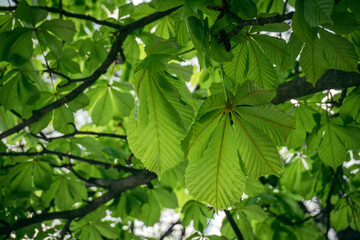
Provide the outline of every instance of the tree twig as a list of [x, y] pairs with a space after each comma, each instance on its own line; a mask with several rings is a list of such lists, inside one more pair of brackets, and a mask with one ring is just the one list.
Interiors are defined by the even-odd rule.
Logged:
[[45, 148], [42, 151], [38, 152], [0, 152], [0, 156], [10, 156], [8, 157], [14, 156], [12, 157], [21, 156], [27, 156], [29, 157], [47, 155], [45, 154], [53, 155], [70, 159], [73, 159], [81, 162], [85, 162], [92, 165], [105, 167], [106, 168], [114, 168], [121, 171], [135, 173], [139, 171], [141, 171], [140, 170], [120, 165], [115, 165], [108, 163], [95, 160], [78, 156], [66, 153], [49, 150]]
[[339, 70], [330, 69], [325, 72], [316, 83], [314, 88], [311, 82], [307, 82], [305, 77], [295, 79], [291, 81], [280, 84], [277, 89], [277, 93], [272, 102], [274, 105], [278, 104], [283, 103], [291, 99], [299, 98], [300, 97], [330, 89], [343, 89], [356, 86], [360, 86], [360, 74], [357, 72], [346, 72]]
[[70, 226], [72, 219], [66, 219], [65, 223], [61, 231], [60, 232], [60, 240], [63, 240], [66, 235], [69, 231]]
[[138, 20], [123, 26], [117, 36], [106, 58], [102, 64], [95, 70], [93, 74], [87, 77], [75, 80], [82, 81], [84, 82], [68, 94], [56, 101], [40, 109], [33, 111], [32, 116], [26, 119], [20, 123], [13, 127], [5, 131], [0, 134], [0, 139], [2, 139], [9, 136], [38, 121], [42, 116], [51, 111], [60, 107], [76, 98], [80, 94], [86, 89], [92, 85], [101, 75], [106, 73], [109, 67], [117, 58], [118, 53], [121, 51], [122, 44], [129, 33], [135, 30], [153, 22], [165, 16], [170, 14], [183, 6], [182, 5], [160, 12], [156, 12], [149, 15]]
[[60, 136], [54, 137], [48, 137], [45, 135], [40, 135], [42, 136], [36, 135], [32, 135], [40, 139], [42, 139], [49, 142], [54, 140], [66, 138], [73, 137], [77, 135], [90, 135], [98, 137], [103, 137], [118, 138], [124, 140], [125, 140], [128, 138], [124, 135], [122, 135], [110, 133], [104, 133], [89, 131], [81, 131], [75, 130], [75, 131], [69, 134], [65, 134]]
[[239, 240], [244, 240], [244, 239], [241, 232], [240, 231], [240, 230], [236, 224], [232, 215], [228, 210], [224, 210], [225, 213], [227, 218], [238, 239]]
[[[122, 27], [122, 25], [117, 23], [110, 22], [105, 20], [100, 20], [89, 15], [87, 15], [75, 13], [70, 12], [60, 8], [56, 8], [43, 6], [31, 6], [32, 8], [41, 9], [45, 10], [52, 13], [55, 13], [72, 18], [73, 18], [90, 21], [100, 25], [111, 27], [120, 30]], [[0, 11], [12, 11], [16, 10], [17, 6], [12, 6], [14, 7], [0, 7]]]
[[236, 27], [228, 34], [228, 38], [230, 38], [234, 36], [238, 33], [246, 26], [253, 26], [258, 25], [262, 26], [266, 24], [277, 23], [283, 22], [283, 21], [292, 19], [293, 13], [294, 12], [290, 12], [282, 15], [278, 15], [271, 17], [263, 18], [261, 17], [256, 19], [250, 20], [244, 20], [240, 21]]
[[171, 225], [164, 234], [163, 233], [159, 239], [160, 240], [162, 240], [166, 237], [170, 235], [173, 231], [174, 226], [179, 225], [177, 224], [181, 224], [181, 222], [179, 219], [178, 221], [172, 224]]
[[8, 235], [12, 232], [27, 226], [35, 224], [41, 222], [56, 219], [73, 219], [84, 216], [101, 206], [110, 200], [118, 196], [123, 192], [127, 190], [147, 183], [156, 178], [156, 174], [150, 172], [146, 170], [142, 170], [137, 173], [128, 177], [117, 180], [111, 187], [109, 191], [82, 207], [77, 209], [58, 212], [54, 212], [41, 214], [33, 216], [32, 218], [20, 219], [10, 226], [2, 227], [0, 229], [0, 236]]

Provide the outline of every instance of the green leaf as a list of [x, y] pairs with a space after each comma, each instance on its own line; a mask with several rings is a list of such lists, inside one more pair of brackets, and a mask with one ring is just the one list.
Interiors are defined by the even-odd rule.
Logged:
[[69, 108], [65, 106], [61, 106], [61, 107], [54, 110], [53, 126], [56, 131], [66, 134], [71, 133], [75, 130], [72, 124], [74, 123], [74, 117], [72, 112]]
[[14, 126], [15, 124], [15, 117], [10, 111], [6, 111], [3, 106], [0, 106], [0, 131], [4, 131]]
[[94, 224], [95, 229], [103, 236], [110, 239], [118, 239], [119, 235], [117, 229], [116, 229], [112, 227], [107, 223], [103, 222], [96, 222], [96, 224]]
[[[224, 94], [212, 95], [206, 99], [199, 110], [196, 120], [183, 144], [189, 163], [186, 173], [186, 184], [189, 191], [197, 199], [207, 201], [217, 209], [227, 207], [239, 200], [243, 190], [245, 180], [240, 169], [240, 165], [248, 176], [258, 177], [264, 174], [276, 174], [281, 170], [282, 166], [277, 149], [273, 141], [281, 143], [285, 141], [287, 136], [294, 127], [294, 119], [267, 103], [272, 100], [272, 93], [258, 87], [255, 83], [248, 81], [238, 89], [238, 93], [232, 101], [226, 100]], [[233, 181], [233, 185], [237, 186], [237, 191], [226, 184]], [[228, 174], [223, 173], [228, 170]], [[233, 177], [237, 175], [237, 180]]]
[[12, 29], [13, 23], [13, 16], [11, 15], [0, 15], [0, 34], [1, 32], [10, 31]]
[[131, 64], [134, 64], [139, 60], [140, 50], [138, 43], [137, 44], [135, 37], [132, 35], [128, 35], [123, 44], [123, 49], [126, 60], [128, 62]]
[[90, 99], [89, 110], [92, 120], [96, 125], [100, 125], [102, 126], [108, 124], [115, 115], [121, 117], [125, 117], [129, 115], [134, 105], [134, 100], [132, 95], [128, 93], [121, 92], [116, 86], [116, 84], [111, 85], [104, 81], [99, 81], [95, 88], [89, 91], [87, 95]]
[[253, 178], [247, 177], [246, 180], [245, 194], [249, 196], [249, 197], [257, 195], [260, 193], [264, 192], [264, 186], [257, 178]]
[[231, 127], [228, 114], [226, 114], [220, 121], [214, 131], [206, 149], [201, 158], [190, 162], [187, 168], [185, 177], [187, 187], [190, 193], [198, 199], [209, 203], [217, 210], [225, 208], [240, 200], [245, 186], [244, 181], [245, 179], [238, 163], [237, 152], [237, 147]]
[[341, 70], [346, 71], [357, 71], [358, 59], [354, 45], [346, 39], [334, 34], [324, 30], [320, 30], [320, 39], [323, 46], [325, 55], [331, 67]]
[[311, 199], [313, 195], [312, 189], [312, 185], [313, 183], [311, 180], [312, 176], [310, 175], [309, 170], [305, 168], [304, 163], [305, 160], [301, 159], [298, 159], [294, 161], [287, 167], [286, 168], [283, 173], [285, 175], [281, 178], [281, 182], [287, 189], [287, 190], [300, 195], [305, 199]]
[[104, 46], [105, 45], [103, 41], [96, 41], [91, 45], [90, 52], [90, 56], [88, 60], [85, 64], [85, 67], [90, 70], [96, 69], [106, 58], [108, 54], [108, 53]]
[[178, 204], [176, 196], [173, 191], [170, 191], [166, 189], [162, 188], [156, 188], [151, 191], [155, 198], [159, 204], [161, 208], [170, 208], [174, 209], [178, 207]]
[[287, 137], [291, 131], [295, 129], [295, 119], [289, 116], [285, 113], [281, 111], [271, 104], [266, 104], [262, 105], [249, 107], [245, 106], [240, 106], [236, 108], [236, 112], [246, 121], [255, 126], [254, 127], [264, 131], [276, 144], [281, 145], [285, 143]]
[[292, 21], [292, 26], [293, 30], [297, 37], [301, 39], [304, 42], [306, 42], [310, 44], [313, 42], [316, 37], [316, 30], [309, 25], [306, 21], [304, 14], [305, 14], [304, 5], [304, 1], [306, 0], [297, 0], [296, 2], [295, 9], [295, 13], [293, 14]]
[[37, 8], [31, 7], [24, 1], [22, 1], [17, 5], [15, 13], [15, 17], [29, 24], [33, 27], [39, 22], [43, 20], [47, 17], [47, 13], [48, 14], [46, 10]]
[[286, 42], [282, 39], [269, 36], [262, 34], [254, 34], [250, 36], [255, 40], [255, 42], [261, 47], [265, 54], [269, 59], [272, 63], [278, 66], [281, 66], [282, 60], [284, 57], [287, 51], [287, 47]]
[[203, 153], [207, 147], [210, 138], [219, 121], [221, 117], [222, 111], [213, 111], [206, 114], [193, 124], [191, 128], [190, 132], [186, 138], [183, 143], [185, 149], [187, 149], [186, 154], [187, 160], [188, 158], [190, 162], [195, 161], [200, 158]]
[[345, 117], [345, 118], [350, 117], [355, 120], [359, 117], [360, 107], [360, 99], [359, 88], [355, 88], [345, 99], [340, 109], [340, 116]]
[[234, 56], [231, 62], [226, 62], [222, 65], [224, 65], [224, 69], [227, 75], [234, 80], [240, 83], [243, 83], [247, 74], [249, 62], [248, 61], [248, 46], [246, 42], [244, 41], [243, 43], [238, 45], [233, 49], [232, 48], [232, 52]]
[[306, 80], [311, 83], [315, 86], [316, 81], [323, 75], [328, 68], [328, 65], [324, 55], [323, 48], [321, 44], [319, 39], [316, 39], [314, 43], [312, 44], [306, 43], [304, 48], [302, 51], [300, 59], [300, 65], [304, 71], [305, 72]]
[[245, 174], [251, 177], [258, 177], [262, 175], [269, 174], [276, 174], [282, 169], [282, 165], [279, 154], [275, 145], [268, 136], [252, 125], [248, 122], [242, 119], [239, 115], [233, 114], [234, 122], [235, 134], [237, 142], [239, 146], [239, 152], [241, 156], [241, 162], [243, 166]]
[[51, 32], [61, 39], [68, 42], [72, 42], [74, 34], [76, 33], [76, 30], [74, 22], [70, 20], [54, 19], [50, 20], [48, 20], [43, 22], [40, 26], [40, 29], [49, 31]]
[[269, 217], [259, 205], [252, 204], [254, 205], [245, 205], [247, 206], [242, 205], [238, 206], [237, 209], [238, 210], [244, 213], [251, 219], [262, 222], [264, 221]]
[[49, 164], [48, 163], [37, 160], [35, 161], [34, 159], [33, 164], [33, 177], [34, 185], [42, 189], [48, 189], [50, 186], [52, 182], [52, 179], [51, 174], [52, 170]]
[[173, 167], [183, 160], [183, 152], [180, 144], [185, 135], [185, 130], [180, 115], [174, 107], [165, 97], [166, 92], [162, 88], [159, 82], [167, 80], [157, 74], [152, 74], [146, 71], [139, 71], [134, 75], [133, 83], [139, 99], [140, 105], [136, 118], [130, 124], [128, 132], [128, 137], [129, 145], [136, 157], [142, 161], [147, 169], [156, 173], [160, 176], [165, 171]]
[[22, 163], [21, 163], [11, 168], [11, 170], [3, 177], [2, 178], [2, 185], [8, 187], [7, 189], [11, 191], [11, 193], [17, 196], [19, 195], [28, 194], [33, 190], [32, 182], [32, 169], [33, 165], [31, 161], [27, 161]]
[[52, 35], [46, 31], [43, 31], [39, 30], [37, 34], [38, 38], [38, 39], [44, 50], [48, 47], [52, 53], [53, 54], [57, 56], [61, 56], [62, 54], [62, 50], [63, 46], [61, 41], [57, 38]]
[[303, 45], [303, 43], [293, 32], [290, 37], [289, 41], [287, 45], [287, 50], [285, 55], [280, 66], [282, 67], [280, 68], [284, 70], [287, 69], [293, 69], [295, 61], [301, 50]]
[[16, 28], [12, 31], [0, 33], [0, 42], [2, 43], [0, 46], [0, 61], [9, 61], [13, 62], [17, 65], [21, 65], [30, 60], [33, 54], [32, 32], [31, 29], [23, 28]]
[[211, 66], [211, 62], [206, 53], [208, 44], [205, 41], [205, 36], [204, 25], [202, 21], [195, 17], [191, 16], [191, 17], [186, 18], [186, 24], [189, 36], [197, 51], [199, 63], [201, 68], [205, 68], [207, 66]]
[[337, 232], [345, 229], [350, 225], [351, 220], [352, 210], [350, 206], [348, 204], [345, 198], [341, 198], [336, 204], [334, 210], [330, 212], [330, 220], [331, 226], [333, 226]]
[[248, 42], [249, 54], [249, 67], [248, 71], [247, 78], [256, 82], [259, 86], [263, 88], [275, 90], [278, 82], [278, 78], [274, 69], [272, 65], [269, 60], [253, 40]]
[[321, 144], [318, 149], [318, 152], [321, 160], [326, 164], [330, 166], [335, 169], [337, 167], [343, 163], [346, 159], [347, 150], [336, 134], [335, 131], [333, 124], [327, 123], [320, 128], [320, 133], [325, 131]]
[[38, 91], [29, 77], [26, 73], [22, 73], [18, 69], [11, 72], [5, 76], [6, 81], [3, 86], [0, 87], [0, 102], [4, 107], [6, 109], [18, 109], [18, 108], [22, 109], [30, 106], [25, 103], [34, 95], [38, 94]]
[[87, 198], [87, 191], [85, 187], [81, 182], [77, 181], [72, 177], [64, 175], [63, 176], [59, 176], [57, 180], [55, 180], [59, 182], [55, 197], [55, 205], [61, 210], [68, 210], [72, 208], [73, 204], [77, 202], [81, 202], [84, 198], [85, 201]]
[[207, 219], [212, 217], [213, 214], [212, 211], [203, 204], [193, 200], [190, 200], [183, 206], [181, 211], [184, 215], [183, 220], [182, 218], [182, 223], [185, 227], [189, 225], [192, 220], [193, 222], [193, 227], [198, 230], [202, 232], [205, 228], [207, 225]]
[[231, 61], [234, 56], [231, 52], [226, 51], [225, 47], [223, 45], [219, 44], [216, 38], [213, 38], [211, 42], [211, 50], [210, 52], [211, 56], [215, 61], [220, 62], [227, 62]]
[[153, 194], [150, 194], [149, 197], [149, 203], [145, 203], [142, 208], [142, 212], [140, 218], [139, 216], [139, 220], [143, 221], [147, 226], [151, 226], [155, 224], [155, 223], [159, 221], [160, 217], [161, 210], [160, 206], [155, 197]]
[[332, 23], [330, 16], [331, 13], [334, 5], [334, 1], [332, 0], [304, 0], [304, 16], [306, 20], [312, 27], [316, 27], [319, 25], [326, 23]]

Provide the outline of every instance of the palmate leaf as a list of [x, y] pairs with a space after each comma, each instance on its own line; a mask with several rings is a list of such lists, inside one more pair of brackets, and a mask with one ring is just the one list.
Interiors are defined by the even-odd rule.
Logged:
[[332, 0], [304, 0], [304, 15], [307, 22], [313, 27], [317, 27], [317, 25], [325, 23], [332, 23], [330, 16], [331, 13], [334, 5], [334, 1]]
[[276, 174], [281, 170], [282, 166], [275, 143], [283, 143], [295, 124], [294, 119], [279, 110], [272, 105], [268, 104], [272, 98], [271, 92], [260, 88], [253, 82], [247, 81], [239, 88], [236, 96], [233, 100], [226, 99], [223, 93], [210, 96], [203, 104], [199, 110], [196, 121], [192, 126], [189, 134], [183, 143], [189, 163], [185, 176], [187, 188], [196, 199], [206, 201], [218, 210], [230, 206], [239, 200], [244, 190], [245, 182], [244, 173], [251, 177], [258, 177], [265, 174]]
[[321, 143], [318, 149], [318, 152], [321, 160], [326, 164], [334, 168], [334, 169], [345, 161], [347, 157], [346, 156], [348, 149], [356, 150], [360, 147], [360, 128], [346, 127], [346, 128], [332, 122], [328, 122], [324, 124], [320, 130], [320, 134], [324, 132], [324, 135]]
[[282, 60], [284, 57], [287, 51], [287, 47], [286, 42], [282, 39], [262, 34], [252, 34], [251, 36], [257, 43], [261, 47], [265, 54], [273, 64], [276, 64], [277, 66], [281, 66]]
[[[137, 72], [134, 76], [133, 83], [139, 99], [140, 106], [135, 114], [135, 119], [130, 123], [128, 131], [128, 137], [129, 145], [135, 156], [141, 160], [147, 169], [156, 173], [160, 176], [164, 172], [177, 164], [185, 158], [181, 147], [181, 142], [185, 137], [186, 131], [180, 115], [171, 103], [175, 100], [172, 97], [171, 102], [163, 95], [167, 94], [161, 86], [165, 84], [160, 82], [168, 81], [158, 73], [151, 73], [145, 70]], [[165, 83], [169, 86], [169, 82]]]
[[89, 91], [86, 95], [91, 99], [89, 107], [89, 111], [93, 122], [97, 125], [107, 125], [110, 121], [116, 114], [121, 117], [125, 117], [129, 115], [134, 105], [134, 100], [131, 94], [119, 91], [116, 87], [116, 82], [111, 85], [106, 81], [99, 81], [95, 88]]
[[313, 83], [311, 84], [315, 85], [316, 81], [323, 75], [328, 68], [328, 65], [324, 55], [323, 48], [321, 44], [319, 39], [316, 39], [313, 44], [306, 43], [304, 48], [302, 51], [300, 59], [300, 65], [303, 69], [305, 73], [306, 79], [307, 81]]
[[227, 112], [221, 119], [214, 131], [208, 144], [208, 146], [201, 158], [190, 162], [187, 168], [186, 175], [186, 184], [189, 192], [197, 198], [197, 199], [209, 202], [217, 210], [225, 208], [229, 206], [233, 203], [239, 201], [245, 187], [245, 178], [238, 163], [237, 150], [234, 134], [231, 128], [230, 121], [230, 116]]
[[231, 78], [241, 83], [245, 81], [246, 73], [247, 75], [248, 65], [248, 47], [246, 41], [244, 41], [244, 42], [236, 46], [232, 51], [232, 52], [234, 56], [231, 62], [227, 62], [223, 64], [226, 74]]
[[249, 67], [248, 71], [247, 78], [254, 81], [263, 88], [275, 90], [277, 87], [278, 79], [275, 71], [272, 65], [269, 60], [253, 40], [248, 42], [249, 54]]
[[323, 46], [325, 55], [331, 67], [335, 69], [346, 71], [357, 71], [357, 67], [359, 58], [356, 53], [356, 50], [353, 44], [344, 38], [324, 30], [320, 30], [320, 39]]

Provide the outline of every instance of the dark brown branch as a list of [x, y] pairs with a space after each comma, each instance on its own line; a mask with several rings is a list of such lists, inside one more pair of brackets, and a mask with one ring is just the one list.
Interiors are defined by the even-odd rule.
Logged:
[[328, 239], [328, 233], [330, 229], [330, 213], [334, 206], [333, 206], [331, 202], [331, 198], [333, 194], [335, 189], [336, 183], [338, 183], [338, 177], [341, 176], [342, 172], [342, 166], [339, 166], [336, 170], [336, 172], [332, 174], [333, 176], [333, 180], [331, 183], [331, 184], [328, 195], [325, 202], [326, 204], [325, 208], [323, 209], [324, 215], [324, 220], [326, 229], [325, 232], [325, 238]]
[[7, 156], [11, 157], [22, 156], [27, 156], [29, 157], [47, 155], [45, 154], [54, 155], [60, 157], [62, 157], [88, 163], [92, 165], [101, 166], [107, 168], [114, 168], [121, 171], [135, 173], [141, 170], [139, 170], [132, 168], [120, 165], [115, 165], [108, 163], [95, 160], [74, 155], [61, 152], [58, 152], [46, 149], [41, 150], [43, 151], [37, 152], [0, 152], [0, 156]]
[[184, 5], [181, 5], [167, 10], [166, 11], [162, 11], [156, 12], [140, 19], [123, 26], [122, 31], [124, 31], [126, 35], [127, 34], [135, 30], [145, 26], [170, 14], [182, 7]]
[[[55, 8], [43, 6], [30, 6], [33, 8], [43, 9], [49, 12], [54, 13], [60, 14], [60, 16], [65, 16], [73, 18], [85, 20], [93, 22], [97, 24], [114, 28], [120, 30], [123, 26], [119, 24], [111, 22], [104, 20], [100, 20], [93, 17], [89, 15], [80, 14], [76, 13], [72, 13], [64, 10], [60, 8]], [[0, 7], [0, 11], [12, 11], [16, 10], [16, 6], [12, 7]]]
[[60, 240], [63, 240], [66, 235], [69, 231], [70, 226], [72, 219], [67, 219], [65, 222], [65, 223], [61, 231], [60, 232]]
[[262, 17], [255, 19], [251, 20], [247, 20], [237, 21], [239, 22], [237, 26], [228, 34], [229, 39], [230, 38], [234, 36], [238, 33], [246, 26], [253, 26], [258, 25], [262, 26], [266, 24], [279, 23], [283, 22], [283, 21], [292, 19], [293, 13], [294, 12], [290, 12], [283, 15], [277, 15], [272, 17], [262, 18]]
[[123, 26], [120, 32], [117, 36], [106, 59], [101, 65], [91, 76], [85, 78], [77, 79], [83, 81], [83, 83], [68, 94], [60, 99], [38, 110], [33, 111], [33, 115], [12, 128], [5, 131], [0, 134], [0, 139], [2, 139], [13, 134], [34, 123], [39, 120], [42, 116], [51, 111], [60, 107], [76, 98], [82, 92], [93, 84], [102, 74], [106, 73], [108, 68], [117, 58], [118, 53], [121, 51], [122, 44], [128, 34], [133, 31], [172, 13], [181, 7], [183, 5], [164, 11], [160, 12], [156, 12], [138, 20]]
[[110, 200], [118, 196], [123, 192], [129, 189], [148, 183], [152, 180], [156, 178], [156, 174], [150, 172], [146, 170], [140, 170], [137, 174], [121, 179], [117, 180], [112, 186], [109, 191], [94, 200], [85, 206], [77, 209], [59, 212], [54, 212], [42, 214], [37, 215], [31, 218], [25, 219], [21, 219], [17, 221], [12, 225], [7, 227], [0, 227], [0, 236], [6, 235], [12, 232], [27, 226], [31, 225], [45, 221], [56, 219], [73, 219], [84, 216], [96, 209]]
[[269, 210], [266, 210], [266, 212], [270, 213], [270, 214], [278, 219], [284, 223], [291, 226], [300, 225], [306, 222], [311, 219], [315, 218], [322, 214], [322, 211], [321, 211], [315, 215], [306, 217], [307, 218], [302, 219], [298, 221], [294, 221], [294, 222], [288, 219], [287, 218], [277, 214]]
[[125, 140], [128, 138], [124, 135], [120, 135], [111, 133], [103, 133], [88, 131], [81, 131], [75, 130], [73, 133], [61, 135], [62, 136], [52, 137], [48, 137], [44, 135], [41, 136], [37, 135], [33, 135], [36, 137], [40, 139], [42, 139], [46, 141], [52, 141], [54, 140], [66, 138], [75, 136], [76, 135], [90, 135], [98, 137], [104, 137], [117, 138]]
[[111, 49], [106, 59], [101, 65], [91, 76], [87, 77], [87, 81], [82, 84], [76, 88], [71, 92], [65, 96], [58, 100], [38, 110], [33, 111], [33, 115], [12, 128], [5, 131], [0, 134], [0, 139], [4, 138], [12, 134], [17, 132], [30, 125], [38, 120], [44, 115], [49, 112], [60, 107], [76, 98], [82, 92], [93, 84], [102, 74], [106, 73], [107, 70], [116, 57], [118, 52], [121, 47], [126, 35], [119, 35], [113, 44]]
[[244, 239], [241, 232], [240, 231], [234, 220], [233, 216], [231, 214], [228, 210], [224, 210], [224, 211], [226, 215], [227, 219], [229, 222], [236, 235], [238, 240], [244, 240]]
[[166, 237], [170, 235], [173, 231], [174, 226], [179, 225], [177, 224], [181, 224], [181, 222], [179, 219], [178, 221], [172, 224], [171, 225], [165, 233], [161, 235], [162, 236], [158, 239], [161, 240], [162, 240]]
[[291, 81], [280, 84], [277, 89], [277, 93], [271, 103], [278, 104], [283, 103], [289, 100], [330, 89], [343, 89], [356, 86], [360, 86], [360, 73], [356, 72], [346, 72], [338, 70], [331, 69], [326, 71], [316, 83], [315, 88], [311, 83], [306, 81], [305, 77], [295, 79]]

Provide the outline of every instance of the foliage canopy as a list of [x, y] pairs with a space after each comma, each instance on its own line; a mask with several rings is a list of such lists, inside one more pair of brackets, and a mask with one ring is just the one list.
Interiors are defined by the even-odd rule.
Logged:
[[[220, 236], [210, 235], [207, 239], [320, 239], [332, 237], [360, 236], [360, 176], [359, 172], [360, 132], [360, 75], [358, 71], [360, 51], [360, 5], [358, 0], [176, 0], [172, 1], [156, 0], [136, 5], [126, 0], [109, 1], [93, 0], [62, 1], [48, 0], [18, 1], [12, 0], [0, 8], [0, 238], [22, 238], [131, 239], [144, 238], [139, 221], [148, 226], [158, 223], [164, 209], [174, 209], [178, 218], [167, 230], [152, 233], [154, 238], [181, 237], [189, 239], [205, 237], [211, 227], [209, 220], [218, 212], [225, 212]], [[182, 225], [182, 231], [173, 230], [175, 225]]]

